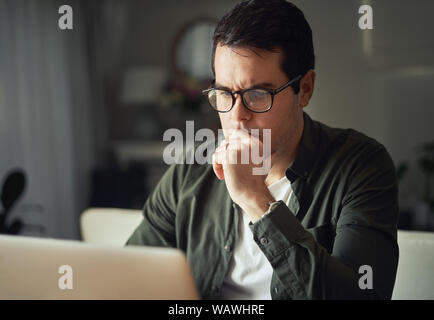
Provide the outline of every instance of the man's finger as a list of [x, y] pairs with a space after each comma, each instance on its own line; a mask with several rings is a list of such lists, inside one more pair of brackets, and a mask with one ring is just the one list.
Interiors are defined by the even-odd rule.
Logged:
[[213, 169], [215, 174], [219, 180], [224, 180], [224, 173], [223, 166], [221, 162], [219, 162], [220, 154], [222, 153], [216, 151], [212, 157]]

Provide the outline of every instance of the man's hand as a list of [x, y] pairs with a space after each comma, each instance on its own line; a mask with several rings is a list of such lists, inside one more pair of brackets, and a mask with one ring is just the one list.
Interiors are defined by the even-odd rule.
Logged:
[[[266, 175], [253, 175], [253, 167], [261, 167], [263, 163], [253, 164], [251, 150], [263, 150], [262, 143], [257, 137], [250, 135], [245, 130], [236, 130], [226, 139], [224, 139], [213, 155], [213, 168], [216, 175], [220, 180], [225, 180], [226, 186], [233, 201], [239, 205], [248, 215], [253, 224], [269, 209], [269, 202], [275, 202], [274, 198], [270, 193], [265, 183]], [[274, 155], [265, 155], [261, 154], [263, 161], [272, 161]], [[241, 162], [243, 154], [248, 156], [247, 163]]]

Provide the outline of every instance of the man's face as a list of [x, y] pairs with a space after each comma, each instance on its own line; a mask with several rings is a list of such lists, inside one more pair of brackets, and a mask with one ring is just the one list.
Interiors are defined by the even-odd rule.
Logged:
[[[281, 69], [283, 56], [282, 52], [272, 52], [254, 48], [254, 52], [248, 48], [234, 48], [218, 45], [215, 54], [215, 65], [216, 87], [224, 87], [232, 91], [246, 89], [258, 85], [265, 88], [276, 89], [290, 81]], [[226, 137], [229, 129], [271, 129], [271, 153], [280, 152], [288, 148], [292, 149], [297, 142], [295, 136], [302, 125], [302, 108], [299, 103], [298, 95], [295, 95], [290, 86], [274, 96], [272, 109], [264, 113], [255, 113], [244, 107], [241, 97], [237, 94], [235, 104], [230, 112], [224, 113], [219, 113], [221, 124]]]

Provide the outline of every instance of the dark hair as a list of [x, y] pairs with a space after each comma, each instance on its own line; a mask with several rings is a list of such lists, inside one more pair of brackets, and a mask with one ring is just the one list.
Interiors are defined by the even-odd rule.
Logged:
[[[302, 11], [293, 4], [284, 0], [248, 0], [238, 4], [220, 20], [215, 30], [213, 37], [212, 70], [215, 77], [214, 61], [216, 48], [218, 44], [225, 46], [259, 48], [274, 52], [278, 49], [282, 50], [284, 57], [282, 65], [283, 72], [287, 75], [288, 79], [292, 79], [298, 75], [303, 75], [309, 70], [314, 68], [315, 61], [311, 28], [306, 20]], [[299, 90], [298, 80], [292, 87], [297, 94]]]

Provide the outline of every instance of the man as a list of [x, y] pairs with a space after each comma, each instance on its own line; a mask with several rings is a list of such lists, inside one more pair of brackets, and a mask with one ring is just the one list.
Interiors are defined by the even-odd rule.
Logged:
[[[215, 75], [214, 87], [204, 91], [212, 107], [218, 111], [225, 138], [213, 156], [213, 165], [181, 164], [172, 165], [145, 203], [142, 222], [128, 240], [127, 245], [170, 246], [180, 248], [186, 253], [202, 298], [209, 299], [391, 299], [398, 259], [398, 248], [396, 239], [398, 210], [396, 177], [393, 162], [384, 147], [376, 141], [353, 130], [334, 129], [313, 120], [303, 111], [313, 94], [315, 80], [312, 32], [302, 12], [292, 4], [283, 0], [267, 1], [252, 0], [240, 3], [219, 22], [214, 34], [213, 71]], [[227, 159], [237, 159], [243, 151], [254, 143], [264, 144], [263, 135], [253, 136], [240, 129], [264, 129], [271, 128], [271, 168], [266, 175], [252, 175], [253, 164], [232, 163]]]

